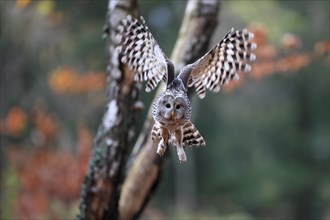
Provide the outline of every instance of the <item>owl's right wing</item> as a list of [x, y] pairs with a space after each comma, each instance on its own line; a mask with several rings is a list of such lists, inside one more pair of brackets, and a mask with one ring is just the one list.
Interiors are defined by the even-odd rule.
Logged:
[[232, 28], [226, 35], [217, 45], [201, 58], [194, 63], [187, 66], [189, 70], [189, 76], [187, 77], [188, 83], [188, 87], [195, 86], [198, 95], [201, 99], [205, 97], [205, 88], [206, 88], [213, 92], [218, 92], [221, 85], [226, 84], [231, 80], [239, 78], [238, 72], [248, 72], [252, 69], [248, 62], [253, 61], [257, 58], [251, 51], [256, 48], [256, 44], [252, 40], [254, 35], [245, 29], [244, 30], [236, 31]]
[[129, 14], [125, 19], [122, 20], [117, 29], [116, 40], [116, 48], [121, 56], [121, 61], [126, 64], [135, 71], [134, 80], [139, 82], [148, 81], [146, 87], [146, 91], [149, 92], [154, 89], [161, 80], [174, 79], [174, 66], [161, 49], [145, 24], [144, 26], [144, 19], [141, 17], [143, 24]]

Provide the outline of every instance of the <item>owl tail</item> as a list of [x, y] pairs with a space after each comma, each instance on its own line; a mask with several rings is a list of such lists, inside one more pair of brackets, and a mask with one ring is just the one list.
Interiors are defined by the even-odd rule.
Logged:
[[204, 140], [204, 139], [199, 132], [192, 123], [191, 121], [187, 121], [183, 126], [183, 146], [197, 146], [206, 145], [206, 143]]

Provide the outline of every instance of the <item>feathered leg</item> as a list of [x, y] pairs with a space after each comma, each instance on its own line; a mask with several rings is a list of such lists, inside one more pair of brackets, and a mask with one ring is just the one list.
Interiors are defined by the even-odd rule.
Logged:
[[160, 127], [161, 131], [161, 135], [162, 133], [161, 137], [162, 137], [158, 145], [157, 152], [157, 154], [162, 157], [165, 152], [168, 146], [168, 143], [169, 133], [167, 129], [162, 127], [161, 129]]
[[175, 134], [174, 132], [175, 138], [177, 143], [176, 144], [178, 159], [179, 157], [180, 162], [186, 162], [187, 158], [185, 152], [183, 148], [183, 129], [181, 125], [175, 132]]

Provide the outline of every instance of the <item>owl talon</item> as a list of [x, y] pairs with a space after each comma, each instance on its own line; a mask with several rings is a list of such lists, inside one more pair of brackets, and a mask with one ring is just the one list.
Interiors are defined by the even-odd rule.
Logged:
[[165, 149], [161, 147], [158, 147], [157, 152], [157, 153], [159, 156], [163, 156], [165, 152]]
[[180, 163], [183, 163], [187, 161], [187, 158], [185, 153], [183, 149], [184, 148], [177, 148], [177, 152], [179, 159]]
[[159, 156], [163, 156], [165, 152], [167, 147], [166, 146], [164, 143], [163, 139], [162, 139], [159, 144], [157, 149], [157, 153]]

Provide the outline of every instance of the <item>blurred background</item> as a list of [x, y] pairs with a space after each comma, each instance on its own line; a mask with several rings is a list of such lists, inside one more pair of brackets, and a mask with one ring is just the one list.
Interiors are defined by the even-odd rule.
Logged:
[[[207, 142], [207, 147], [187, 149], [188, 163], [179, 165], [175, 154], [166, 162], [163, 176], [158, 188], [143, 214], [146, 219], [207, 218], [245, 220], [270, 219], [307, 219], [314, 220], [330, 218], [329, 201], [330, 197], [329, 180], [330, 167], [329, 134], [329, 70], [330, 60], [329, 1], [237, 1], [223, 1], [219, 17], [220, 24], [212, 40], [212, 47], [233, 27], [237, 29], [246, 27], [255, 33], [255, 40], [258, 44], [257, 59], [250, 74], [241, 76], [240, 80], [225, 87], [217, 94], [208, 93], [204, 100], [193, 99], [193, 121]], [[1, 94], [0, 117], [1, 155], [1, 219], [72, 218], [77, 214], [80, 186], [88, 165], [92, 141], [103, 113], [105, 102], [106, 71], [107, 59], [106, 41], [101, 38], [107, 11], [107, 0], [62, 1], [58, 0], [7, 0], [1, 1], [1, 39], [0, 90]], [[140, 0], [140, 9], [152, 33], [168, 56], [173, 48], [185, 9], [186, 1], [156, 1]], [[138, 117], [137, 134], [141, 128], [153, 94], [140, 93], [146, 108]]]

